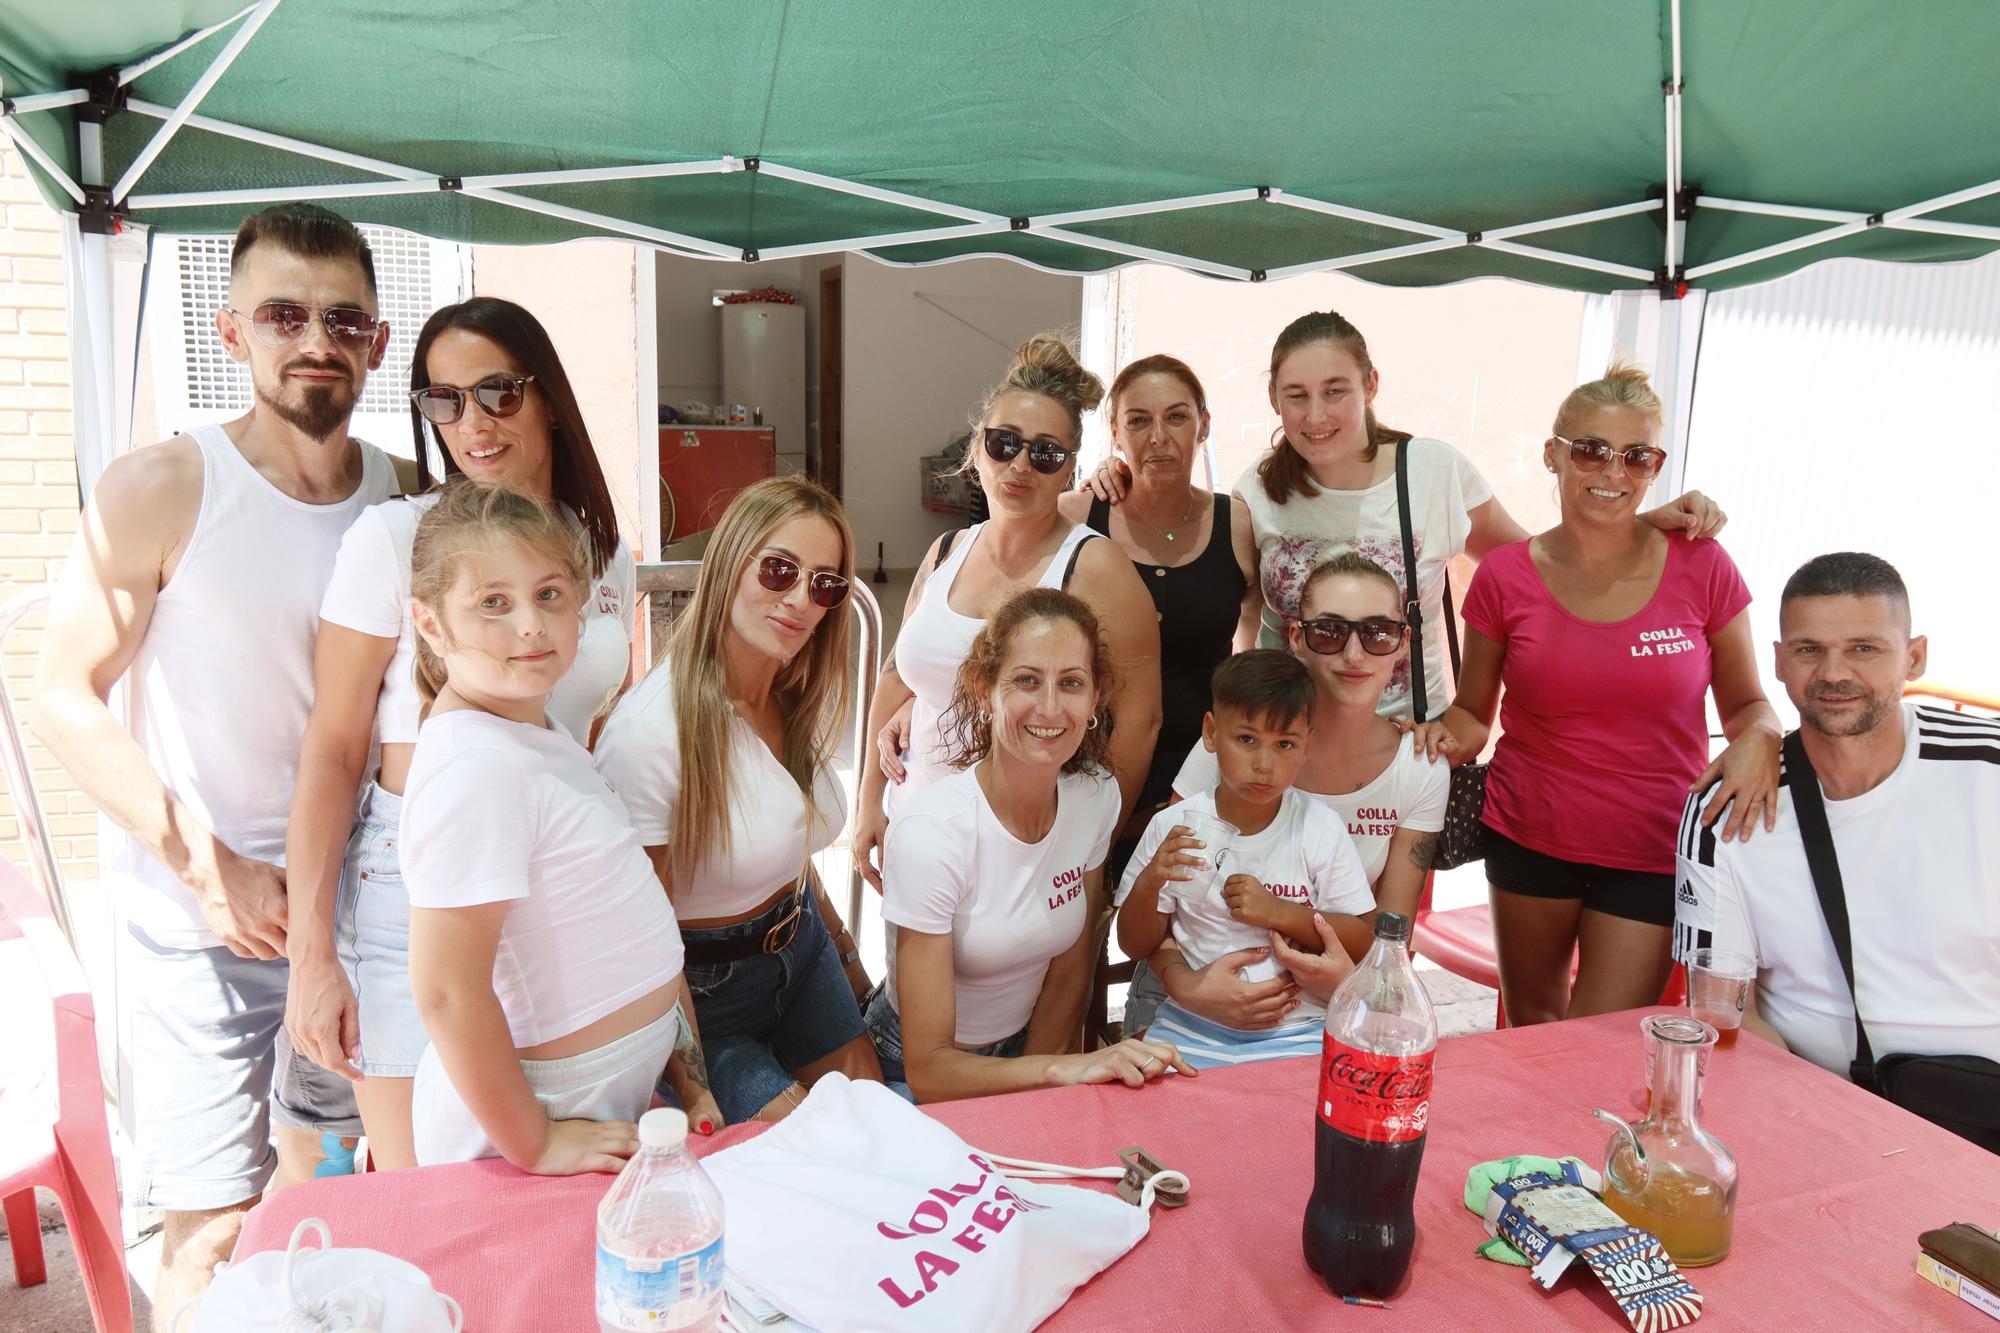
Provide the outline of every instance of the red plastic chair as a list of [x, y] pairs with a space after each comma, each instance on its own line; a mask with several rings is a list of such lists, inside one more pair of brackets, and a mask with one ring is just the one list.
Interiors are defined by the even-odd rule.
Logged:
[[[1413, 947], [1417, 954], [1453, 974], [1493, 989], [1496, 993], [1496, 1029], [1509, 1026], [1500, 989], [1496, 950], [1489, 905], [1485, 903], [1438, 912], [1431, 907], [1435, 875], [1433, 871], [1426, 880], [1413, 925]], [[1678, 966], [1671, 973], [1660, 1001], [1664, 1005], [1679, 1005], [1685, 1001], [1685, 976]], [[1571, 963], [1571, 979], [1576, 975], [1578, 961], [1573, 952]]]
[[46, 1272], [34, 1186], [50, 1189], [59, 1200], [79, 1262], [95, 1326], [99, 1333], [131, 1333], [134, 1324], [123, 1252], [117, 1186], [99, 1070], [92, 999], [81, 968], [42, 898], [12, 862], [0, 860], [0, 974], [24, 980], [34, 997], [26, 1011], [5, 1014], [6, 1030], [36, 1034], [45, 1018], [53, 1029], [56, 1106], [53, 1121], [36, 1085], [0, 1087], [0, 1195], [9, 1234], [17, 1283], [25, 1287], [44, 1282]]

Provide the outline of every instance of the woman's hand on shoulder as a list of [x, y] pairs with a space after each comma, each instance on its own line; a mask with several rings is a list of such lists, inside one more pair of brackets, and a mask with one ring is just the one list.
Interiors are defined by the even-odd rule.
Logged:
[[1137, 1038], [1129, 1038], [1100, 1050], [1059, 1057], [1058, 1078], [1066, 1085], [1095, 1084], [1121, 1082], [1131, 1087], [1138, 1087], [1173, 1070], [1185, 1076], [1195, 1076], [1197, 1071], [1185, 1061], [1174, 1044]]
[[1721, 841], [1748, 841], [1761, 819], [1766, 832], [1774, 829], [1777, 815], [1781, 741], [1775, 733], [1765, 727], [1753, 727], [1731, 742], [1690, 787], [1691, 793], [1710, 792], [1701, 821], [1704, 827], [1713, 828], [1727, 810], [1729, 817], [1720, 834]]
[[1397, 719], [1398, 728], [1406, 728], [1412, 739], [1413, 752], [1433, 762], [1443, 759], [1448, 763], [1456, 763], [1459, 746], [1459, 740], [1441, 720], [1422, 723], [1408, 723], [1402, 719]]
[[1084, 481], [1081, 489], [1088, 490], [1095, 499], [1106, 501], [1114, 505], [1121, 503], [1130, 489], [1132, 482], [1131, 469], [1114, 449]]
[[1690, 490], [1668, 504], [1640, 514], [1641, 520], [1664, 531], [1684, 533], [1690, 539], [1715, 538], [1727, 524], [1728, 516], [1716, 502], [1698, 490]]

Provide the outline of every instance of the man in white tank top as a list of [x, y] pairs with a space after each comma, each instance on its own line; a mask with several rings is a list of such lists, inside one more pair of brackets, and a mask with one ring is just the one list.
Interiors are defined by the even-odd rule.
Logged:
[[[249, 414], [117, 458], [97, 482], [55, 595], [38, 672], [36, 733], [101, 810], [100, 871], [120, 916], [120, 999], [128, 1011], [138, 1163], [126, 1173], [127, 1200], [165, 1213], [161, 1267], [153, 1304], [159, 1328], [231, 1252], [244, 1214], [273, 1180], [303, 1180], [319, 1157], [319, 1131], [358, 1132], [349, 1085], [290, 1054], [280, 1037], [287, 984], [284, 829], [311, 700], [313, 647], [319, 606], [342, 534], [355, 515], [397, 491], [392, 460], [347, 432], [368, 371], [380, 365], [390, 331], [377, 321], [372, 256], [351, 223], [313, 205], [286, 205], [250, 217], [236, 236], [228, 306], [215, 315], [224, 350], [248, 368], [256, 398]], [[106, 702], [121, 677], [128, 682], [128, 720], [121, 724]]]

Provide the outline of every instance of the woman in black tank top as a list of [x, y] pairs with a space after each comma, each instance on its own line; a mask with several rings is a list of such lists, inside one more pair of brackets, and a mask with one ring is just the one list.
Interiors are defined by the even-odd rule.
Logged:
[[1249, 520], [1240, 503], [1194, 486], [1191, 471], [1210, 424], [1203, 391], [1192, 371], [1176, 358], [1154, 355], [1128, 365], [1115, 379], [1109, 397], [1113, 444], [1133, 471], [1132, 489], [1119, 504], [1114, 528], [1112, 505], [1084, 490], [1063, 497], [1065, 514], [1114, 539], [1132, 560], [1152, 597], [1159, 618], [1162, 686], [1162, 726], [1137, 804], [1106, 866], [1109, 883], [1153, 813], [1172, 799], [1171, 782], [1201, 732], [1202, 719], [1209, 706], [1211, 672], [1237, 646], [1239, 629], [1247, 626], [1244, 647], [1254, 642], [1257, 613]]

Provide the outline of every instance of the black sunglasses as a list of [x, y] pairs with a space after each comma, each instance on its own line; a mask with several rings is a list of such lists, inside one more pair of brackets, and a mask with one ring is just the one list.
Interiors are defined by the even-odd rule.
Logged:
[[1556, 435], [1554, 439], [1568, 447], [1572, 463], [1580, 472], [1593, 473], [1604, 469], [1615, 455], [1622, 460], [1625, 471], [1635, 479], [1647, 480], [1657, 476], [1667, 458], [1666, 450], [1654, 446], [1636, 445], [1620, 450], [1602, 439], [1586, 436], [1569, 439]]
[[985, 449], [989, 457], [1000, 463], [1011, 462], [1023, 449], [1027, 449], [1030, 464], [1039, 474], [1052, 475], [1061, 471], [1078, 451], [1047, 440], [1026, 438], [1017, 432], [1003, 427], [984, 427], [983, 432]]
[[526, 385], [535, 379], [532, 375], [494, 375], [469, 388], [435, 384], [411, 391], [410, 398], [417, 409], [428, 421], [440, 426], [458, 421], [463, 415], [466, 397], [472, 397], [489, 417], [502, 418], [517, 414], [524, 406]]
[[1358, 637], [1363, 650], [1369, 655], [1388, 656], [1399, 650], [1407, 637], [1408, 627], [1405, 622], [1388, 618], [1372, 618], [1355, 621], [1329, 615], [1295, 622], [1308, 649], [1318, 655], [1336, 655], [1344, 651], [1351, 634]]
[[[767, 554], [759, 562], [758, 579], [761, 586], [774, 593], [786, 593], [798, 583], [802, 570], [796, 562], [781, 556]], [[815, 605], [825, 609], [837, 608], [849, 596], [850, 582], [840, 575], [826, 571], [814, 571], [808, 577], [808, 598]]]
[[261, 303], [248, 313], [225, 305], [227, 312], [250, 321], [253, 332], [266, 346], [281, 347], [293, 343], [304, 335], [315, 318], [319, 318], [332, 341], [350, 348], [362, 348], [372, 344], [383, 322], [376, 316], [357, 308], [344, 306], [318, 307], [296, 302], [270, 301]]

